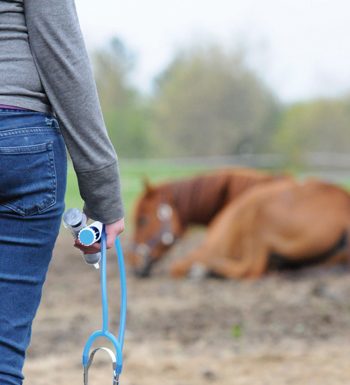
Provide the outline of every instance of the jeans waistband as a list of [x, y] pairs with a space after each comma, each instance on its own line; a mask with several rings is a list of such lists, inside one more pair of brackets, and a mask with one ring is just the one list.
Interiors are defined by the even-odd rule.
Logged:
[[14, 106], [4, 104], [0, 104], [0, 111], [2, 110], [19, 111], [35, 111], [27, 108], [25, 108]]
[[58, 121], [54, 115], [42, 112], [26, 110], [0, 109], [0, 132], [12, 130], [25, 129], [49, 129], [47, 128], [55, 129], [59, 131], [59, 125]]

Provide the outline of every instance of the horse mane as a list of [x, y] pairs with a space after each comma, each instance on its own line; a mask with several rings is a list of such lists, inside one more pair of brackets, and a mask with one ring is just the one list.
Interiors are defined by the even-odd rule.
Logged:
[[190, 178], [171, 182], [163, 183], [155, 187], [165, 199], [170, 199], [177, 210], [182, 225], [186, 226], [191, 223], [207, 225], [216, 215], [220, 211], [231, 201], [244, 191], [256, 184], [276, 178], [269, 174], [251, 169], [239, 168], [232, 168], [204, 174]]

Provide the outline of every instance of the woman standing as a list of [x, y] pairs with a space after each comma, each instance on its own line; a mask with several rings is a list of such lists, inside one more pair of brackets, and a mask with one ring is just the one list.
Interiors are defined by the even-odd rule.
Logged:
[[[58, 233], [65, 205], [64, 200], [66, 185], [67, 163], [65, 145], [70, 153], [78, 180], [80, 193], [84, 203], [84, 211], [88, 217], [106, 223], [107, 247], [111, 248], [116, 237], [124, 229], [123, 208], [121, 199], [117, 156], [108, 136], [102, 116], [93, 75], [78, 21], [74, 0], [0, 0], [0, 385], [20, 385], [23, 380], [22, 370], [26, 350], [30, 342], [31, 326], [40, 301], [42, 288]], [[85, 252], [96, 252], [99, 246], [84, 247], [76, 242], [76, 246]]]

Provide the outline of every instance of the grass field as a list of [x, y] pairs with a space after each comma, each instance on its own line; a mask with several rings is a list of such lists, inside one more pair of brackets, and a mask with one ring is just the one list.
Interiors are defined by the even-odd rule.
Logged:
[[[162, 161], [156, 162], [152, 161], [126, 161], [120, 160], [120, 168], [122, 188], [122, 195], [125, 206], [127, 221], [130, 217], [133, 204], [136, 198], [142, 190], [143, 186], [143, 179], [147, 178], [152, 182], [156, 182], [178, 178], [192, 175], [196, 173], [204, 170], [204, 168], [199, 166], [190, 166], [182, 164], [173, 164], [168, 161]], [[80, 197], [78, 188], [77, 179], [73, 168], [71, 164], [69, 164], [66, 197], [66, 209], [76, 207], [81, 209], [83, 206], [83, 202]]]
[[[142, 190], [143, 186], [143, 179], [147, 178], [152, 182], [157, 182], [179, 178], [192, 175], [208, 169], [208, 167], [197, 165], [189, 165], [169, 162], [169, 160], [149, 161], [136, 161], [120, 160], [120, 166], [122, 189], [122, 195], [125, 206], [127, 222], [132, 212], [133, 203]], [[68, 169], [68, 176], [66, 198], [66, 209], [73, 207], [82, 208], [83, 203], [80, 197], [76, 177], [71, 163]], [[350, 190], [350, 178], [341, 183], [342, 186]]]

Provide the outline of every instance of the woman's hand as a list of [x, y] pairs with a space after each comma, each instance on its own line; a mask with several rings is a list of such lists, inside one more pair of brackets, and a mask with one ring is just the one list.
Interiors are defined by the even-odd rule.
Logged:
[[[124, 218], [121, 219], [111, 224], [106, 224], [105, 227], [107, 239], [107, 243], [106, 245], [107, 249], [108, 249], [112, 248], [116, 239], [118, 235], [122, 233], [125, 229]], [[92, 254], [96, 253], [100, 251], [100, 243], [97, 243], [97, 242], [90, 246], [85, 246], [80, 243], [78, 239], [76, 239], [74, 244], [74, 248], [75, 247], [81, 250], [85, 254]]]

